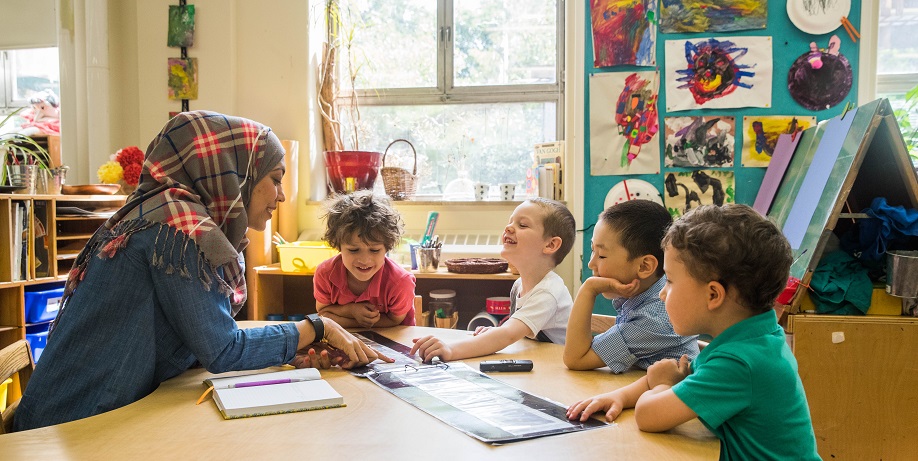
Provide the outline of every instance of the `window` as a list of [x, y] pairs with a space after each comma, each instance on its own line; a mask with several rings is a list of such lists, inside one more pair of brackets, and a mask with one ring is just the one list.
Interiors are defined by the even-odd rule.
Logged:
[[35, 93], [46, 90], [53, 91], [56, 96], [60, 96], [58, 48], [36, 48], [34, 49], [25, 49], [0, 51], [0, 108], [0, 112], [10, 112], [16, 108], [28, 105], [30, 97]]
[[[354, 85], [360, 107], [360, 147], [382, 150], [394, 139], [407, 138], [417, 149], [419, 180], [418, 195], [442, 195], [450, 182], [460, 177], [493, 184], [509, 182], [523, 185], [531, 159], [534, 144], [562, 139], [563, 1], [552, 0], [341, 0], [341, 9], [357, 20], [353, 29], [351, 53], [357, 76]], [[390, 152], [385, 165], [412, 168], [413, 160], [409, 146], [400, 142]], [[339, 82], [350, 85], [346, 66], [340, 66]]]
[[[877, 96], [889, 98], [894, 109], [910, 108], [909, 120], [913, 129], [903, 129], [907, 142], [911, 143], [913, 162], [918, 162], [918, 148], [915, 144], [918, 140], [918, 97], [906, 102], [906, 95], [909, 90], [918, 87], [918, 43], [907, 39], [918, 26], [918, 0], [881, 0], [879, 8], [877, 50]], [[916, 133], [910, 137], [910, 132]]]

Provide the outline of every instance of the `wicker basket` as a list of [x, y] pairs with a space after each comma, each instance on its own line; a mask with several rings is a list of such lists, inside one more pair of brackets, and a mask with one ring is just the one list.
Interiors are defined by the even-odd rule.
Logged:
[[[412, 198], [416, 191], [418, 179], [417, 172], [417, 154], [413, 145], [408, 141], [404, 139], [397, 139], [388, 145], [383, 155], [381, 172], [386, 193], [394, 200], [406, 200]], [[385, 167], [385, 161], [389, 148], [397, 142], [402, 142], [406, 143], [410, 146], [414, 156], [414, 168], [412, 173], [406, 169], [397, 167]]]

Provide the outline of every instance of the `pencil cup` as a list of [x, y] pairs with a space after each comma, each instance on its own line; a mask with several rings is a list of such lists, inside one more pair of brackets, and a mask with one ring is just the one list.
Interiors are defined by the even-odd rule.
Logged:
[[438, 268], [441, 251], [441, 248], [434, 248], [416, 247], [414, 250], [419, 272], [436, 272]]

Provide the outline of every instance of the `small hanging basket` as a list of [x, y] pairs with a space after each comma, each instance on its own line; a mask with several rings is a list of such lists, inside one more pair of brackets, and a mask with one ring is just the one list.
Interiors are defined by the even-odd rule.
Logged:
[[[418, 178], [417, 173], [417, 153], [412, 143], [404, 139], [397, 139], [388, 145], [383, 155], [381, 172], [383, 179], [385, 191], [393, 200], [406, 200], [412, 198], [415, 194], [417, 187]], [[406, 143], [410, 146], [414, 156], [414, 166], [413, 171], [397, 167], [386, 167], [385, 162], [388, 151], [391, 146], [398, 142], [402, 142]]]

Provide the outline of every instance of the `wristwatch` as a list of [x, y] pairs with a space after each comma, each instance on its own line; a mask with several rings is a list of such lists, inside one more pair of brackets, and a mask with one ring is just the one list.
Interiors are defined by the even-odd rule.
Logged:
[[315, 331], [315, 337], [314, 342], [324, 341], [325, 337], [325, 329], [324, 322], [318, 314], [308, 314], [305, 318], [312, 323]]

